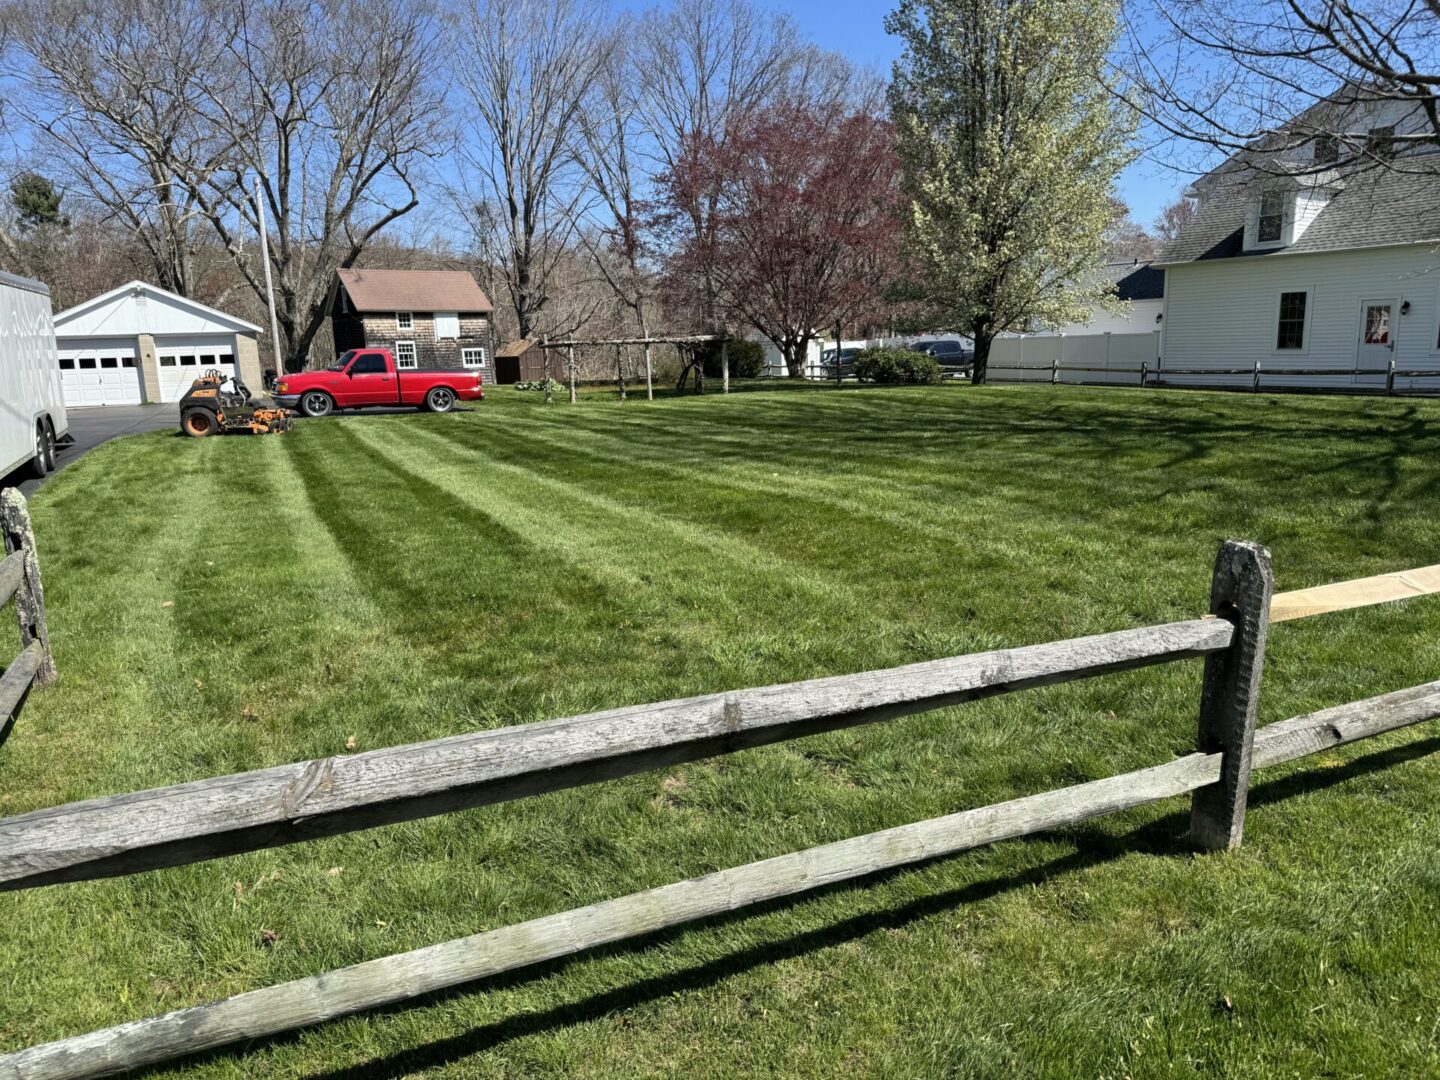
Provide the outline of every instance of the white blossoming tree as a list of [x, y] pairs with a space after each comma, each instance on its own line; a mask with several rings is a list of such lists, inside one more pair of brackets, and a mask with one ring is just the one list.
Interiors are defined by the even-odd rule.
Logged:
[[976, 383], [984, 383], [991, 342], [999, 333], [1080, 319], [1094, 306], [1111, 306], [1105, 284], [1088, 271], [1103, 259], [1114, 208], [1111, 197], [1114, 178], [1132, 157], [1133, 113], [1105, 88], [1098, 74], [1118, 31], [1116, 0], [902, 0], [885, 25], [904, 41], [904, 53], [895, 65], [890, 99], [909, 196], [907, 228], [919, 300], [943, 324], [974, 338]]

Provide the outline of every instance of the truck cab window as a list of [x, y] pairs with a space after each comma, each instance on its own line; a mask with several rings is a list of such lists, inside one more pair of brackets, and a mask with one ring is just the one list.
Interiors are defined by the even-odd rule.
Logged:
[[350, 369], [350, 375], [367, 374], [383, 374], [387, 372], [387, 365], [383, 354], [375, 353], [364, 353], [357, 357]]

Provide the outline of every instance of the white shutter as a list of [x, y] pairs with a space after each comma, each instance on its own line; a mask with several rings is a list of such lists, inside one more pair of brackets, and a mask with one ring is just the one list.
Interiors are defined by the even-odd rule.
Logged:
[[435, 312], [434, 317], [434, 332], [437, 340], [452, 339], [458, 339], [460, 335], [458, 312]]

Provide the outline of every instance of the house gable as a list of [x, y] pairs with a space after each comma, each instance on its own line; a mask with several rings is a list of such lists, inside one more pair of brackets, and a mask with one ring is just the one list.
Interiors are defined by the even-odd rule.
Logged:
[[56, 315], [54, 321], [57, 337], [134, 336], [139, 334], [168, 335], [200, 335], [220, 333], [261, 333], [260, 327], [195, 301], [138, 281], [134, 281]]

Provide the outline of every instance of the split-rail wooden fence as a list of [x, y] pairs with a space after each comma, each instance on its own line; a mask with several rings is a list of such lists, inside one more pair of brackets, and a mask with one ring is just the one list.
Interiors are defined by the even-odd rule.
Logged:
[[1202, 851], [1223, 851], [1241, 844], [1251, 769], [1268, 767], [1440, 716], [1440, 680], [1255, 728], [1269, 623], [1440, 591], [1440, 567], [1273, 596], [1270, 553], [1253, 543], [1230, 541], [1218, 552], [1207, 617], [842, 676], [643, 705], [289, 765], [65, 805], [0, 820], [0, 889], [16, 889], [140, 872], [515, 799], [827, 731], [875, 722], [1031, 688], [1190, 658], [1205, 658], [1196, 751], [1147, 768], [833, 842], [595, 904], [0, 1056], [0, 1080], [52, 1080], [109, 1075], [251, 1039], [259, 1039], [807, 891], [1184, 794], [1191, 794], [1189, 840]]
[[0, 608], [13, 601], [19, 628], [21, 652], [6, 665], [0, 679], [0, 744], [4, 741], [16, 722], [32, 688], [47, 685], [56, 679], [56, 670], [49, 643], [38, 557], [26, 500], [16, 488], [0, 490], [0, 530], [3, 534], [5, 556], [0, 562]]

